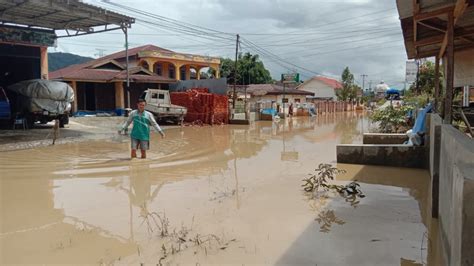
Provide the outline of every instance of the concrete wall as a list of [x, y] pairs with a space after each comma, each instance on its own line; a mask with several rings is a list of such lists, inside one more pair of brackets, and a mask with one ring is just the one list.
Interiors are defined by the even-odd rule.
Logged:
[[[463, 134], [450, 125], [440, 125], [441, 133], [439, 157], [439, 214], [440, 232], [446, 265], [474, 265], [474, 141]], [[437, 166], [434, 162], [432, 166]], [[436, 169], [432, 171], [436, 174]]]
[[351, 144], [346, 144], [344, 145], [337, 145], [337, 162], [340, 163], [357, 164], [390, 166], [399, 167], [424, 168], [428, 164], [427, 151], [427, 147], [420, 147], [404, 145], [373, 145], [367, 144], [363, 145]]
[[454, 87], [462, 87], [466, 85], [474, 86], [474, 49], [469, 50], [461, 51], [455, 53], [454, 57]]
[[364, 133], [363, 136], [363, 144], [403, 144], [406, 140], [407, 142], [408, 138], [406, 134], [398, 134], [378, 133]]
[[442, 119], [439, 115], [435, 114], [428, 114], [427, 125], [429, 129], [428, 131], [428, 141], [427, 145], [429, 145], [429, 169], [431, 178], [430, 189], [432, 192], [432, 216], [436, 218], [438, 217], [438, 210], [439, 188], [439, 165], [441, 141], [441, 131]]

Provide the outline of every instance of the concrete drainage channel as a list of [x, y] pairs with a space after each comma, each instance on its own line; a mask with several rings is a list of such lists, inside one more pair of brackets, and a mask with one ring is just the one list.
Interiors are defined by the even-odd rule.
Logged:
[[432, 197], [431, 202], [432, 216], [439, 219], [439, 229], [443, 256], [446, 265], [474, 265], [474, 254], [472, 250], [474, 243], [474, 187], [474, 141], [463, 134], [450, 125], [442, 124], [442, 119], [436, 114], [430, 114], [425, 132], [430, 133], [425, 137], [426, 142], [424, 146], [411, 146], [400, 144], [406, 140], [406, 134], [364, 134], [364, 144], [337, 145], [337, 162], [342, 163], [404, 167], [428, 169], [431, 177], [431, 191]]

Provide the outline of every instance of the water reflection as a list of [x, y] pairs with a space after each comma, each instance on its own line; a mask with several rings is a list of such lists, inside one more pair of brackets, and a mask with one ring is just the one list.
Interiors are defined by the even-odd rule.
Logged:
[[[359, 140], [361, 116], [344, 114], [338, 114], [311, 118], [292, 118], [275, 123], [271, 122], [257, 122], [249, 126], [232, 125], [208, 127], [191, 127], [168, 130], [166, 139], [153, 138], [148, 160], [128, 160], [129, 142], [103, 141], [62, 145], [26, 151], [0, 153], [1, 217], [0, 239], [3, 257], [0, 263], [82, 263], [113, 262], [125, 256], [137, 256], [137, 245], [141, 250], [149, 247], [150, 258], [138, 257], [131, 264], [141, 264], [141, 259], [154, 264], [157, 260], [153, 256], [159, 249], [148, 231], [157, 229], [147, 213], [165, 213], [175, 228], [184, 222], [196, 221], [196, 230], [209, 234], [220, 233], [234, 236], [244, 248], [226, 250], [224, 255], [215, 254], [216, 263], [237, 262], [252, 264], [265, 263], [272, 264], [295, 243], [308, 224], [315, 225], [315, 213], [308, 212], [308, 206], [301, 198], [299, 188], [301, 177], [312, 170], [320, 162], [328, 162], [335, 159], [334, 145], [339, 142]], [[329, 258], [337, 258], [341, 253], [333, 252], [339, 244], [335, 231], [358, 223], [347, 218], [352, 213], [333, 202], [331, 207], [320, 201], [319, 216], [323, 230], [332, 230], [332, 234], [323, 234], [334, 246], [324, 244], [321, 248]], [[309, 230], [310, 239], [303, 239], [299, 251], [289, 252], [290, 256], [310, 254], [315, 245], [322, 245], [320, 228]], [[198, 258], [191, 255], [183, 259], [183, 264], [198, 261], [209, 264], [209, 258]], [[351, 212], [352, 207], [341, 201]], [[408, 233], [415, 230], [407, 226]], [[408, 251], [406, 258], [412, 258]], [[379, 228], [386, 229], [381, 223]], [[22, 254], [29, 254], [27, 259]]]
[[329, 209], [323, 211], [318, 214], [318, 218], [314, 219], [319, 223], [320, 227], [320, 232], [327, 233], [329, 233], [333, 224], [335, 224], [342, 225], [346, 223], [341, 219], [336, 216], [334, 212], [334, 210]]

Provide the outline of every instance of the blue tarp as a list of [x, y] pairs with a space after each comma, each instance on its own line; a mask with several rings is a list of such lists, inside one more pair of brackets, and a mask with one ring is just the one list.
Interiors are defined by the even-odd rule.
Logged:
[[394, 88], [390, 88], [384, 93], [389, 94], [400, 94], [400, 92], [396, 89]]
[[266, 108], [268, 109], [262, 109], [261, 112], [263, 114], [275, 116], [277, 113], [277, 111], [276, 110], [271, 108]]
[[431, 111], [432, 107], [431, 103], [428, 103], [426, 107], [421, 109], [420, 110], [417, 117], [413, 128], [412, 131], [415, 134], [424, 131], [426, 118], [426, 114]]

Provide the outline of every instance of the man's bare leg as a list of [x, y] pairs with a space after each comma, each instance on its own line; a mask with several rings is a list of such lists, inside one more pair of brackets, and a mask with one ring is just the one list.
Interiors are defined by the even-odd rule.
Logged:
[[141, 158], [144, 159], [146, 158], [146, 150], [141, 150]]
[[136, 158], [137, 157], [136, 150], [137, 149], [132, 149], [131, 152], [131, 158]]

